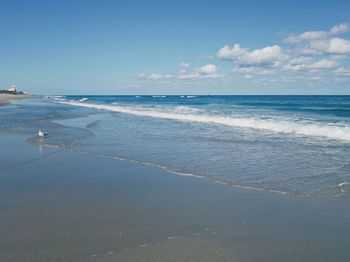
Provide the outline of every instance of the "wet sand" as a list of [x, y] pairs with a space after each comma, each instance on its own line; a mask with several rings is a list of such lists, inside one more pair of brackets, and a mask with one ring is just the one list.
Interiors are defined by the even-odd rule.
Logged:
[[0, 162], [0, 261], [270, 261], [347, 261], [350, 257], [348, 245], [350, 241], [350, 216], [347, 199], [316, 199], [300, 197], [282, 196], [278, 194], [231, 188], [192, 177], [179, 177], [156, 168], [114, 159], [110, 157], [100, 157], [57, 148], [50, 148], [26, 143], [28, 136], [1, 135], [0, 147], [8, 150], [0, 150], [0, 158], [8, 160]]

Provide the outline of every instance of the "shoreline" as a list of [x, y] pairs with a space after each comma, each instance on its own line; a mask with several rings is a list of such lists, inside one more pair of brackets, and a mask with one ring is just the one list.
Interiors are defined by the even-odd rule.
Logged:
[[[344, 212], [343, 208], [347, 201], [324, 200], [312, 198], [296, 198], [265, 192], [228, 187], [191, 177], [175, 176], [165, 170], [152, 166], [110, 158], [103, 158], [68, 150], [44, 147], [26, 142], [27, 136], [6, 135], [0, 145], [10, 149], [6, 152], [0, 152], [1, 157], [16, 155], [15, 163], [0, 163], [0, 204], [2, 217], [0, 243], [2, 247], [0, 257], [7, 261], [36, 261], [40, 260], [71, 261], [211, 261], [333, 261], [337, 258], [345, 259], [350, 255], [347, 246], [350, 237], [344, 230], [350, 218], [350, 212]], [[331, 250], [337, 250], [337, 254], [332, 254]], [[293, 255], [285, 257], [286, 252]]]
[[31, 96], [29, 95], [20, 95], [4, 94], [0, 94], [0, 106], [3, 105], [8, 104], [15, 100], [28, 98]]
[[[53, 120], [84, 117], [81, 111], [59, 111], [55, 108], [41, 106], [37, 108], [24, 103], [8, 110], [0, 110], [4, 120], [18, 117], [18, 121], [10, 126], [4, 124], [3, 129], [13, 132], [0, 134], [0, 151], [0, 260], [15, 262], [24, 261], [89, 261], [93, 262], [124, 261], [156, 262], [165, 261], [199, 261], [203, 262], [220, 261], [287, 261], [347, 261], [350, 256], [348, 245], [350, 238], [349, 228], [350, 212], [347, 208], [349, 198], [299, 197], [225, 185], [219, 181], [214, 182], [191, 175], [180, 175], [166, 167], [113, 155], [106, 155], [95, 153], [101, 144], [91, 142], [91, 150], [80, 151], [79, 141], [95, 137], [83, 128], [90, 120], [71, 127], [57, 123]], [[50, 135], [44, 139], [36, 137], [36, 131], [43, 125]], [[49, 147], [50, 142], [69, 146]], [[25, 109], [27, 114], [21, 114]]]

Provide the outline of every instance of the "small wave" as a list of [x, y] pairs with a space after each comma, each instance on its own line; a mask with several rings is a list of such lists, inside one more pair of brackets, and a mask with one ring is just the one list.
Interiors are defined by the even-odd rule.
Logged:
[[315, 123], [277, 119], [261, 119], [252, 117], [230, 116], [226, 116], [202, 114], [173, 112], [166, 112], [158, 110], [151, 110], [141, 107], [132, 107], [116, 105], [111, 105], [95, 104], [89, 103], [57, 101], [57, 102], [70, 105], [105, 110], [114, 112], [125, 113], [140, 116], [181, 121], [214, 124], [238, 128], [249, 128], [264, 131], [302, 136], [315, 137], [321, 137], [346, 141], [350, 141], [350, 127], [343, 125], [335, 125], [323, 123]]
[[171, 112], [181, 113], [183, 114], [187, 113], [185, 114], [192, 113], [198, 113], [203, 111], [197, 108], [184, 106], [177, 106], [173, 108], [170, 108]]
[[164, 98], [167, 96], [163, 95], [154, 95], [151, 97], [156, 98]]
[[346, 193], [350, 192], [350, 183], [348, 182], [343, 182], [339, 184], [338, 183], [338, 188], [339, 188], [341, 192]]
[[88, 100], [88, 98], [83, 98], [79, 100], [79, 102], [83, 102]]
[[66, 101], [66, 99], [58, 97], [54, 97], [53, 100], [56, 101]]
[[69, 150], [82, 154], [86, 155], [90, 155], [102, 157], [112, 157], [117, 160], [122, 161], [138, 164], [145, 166], [153, 167], [157, 168], [174, 175], [186, 177], [191, 177], [206, 180], [218, 184], [231, 187], [249, 190], [269, 192], [279, 194], [285, 195], [304, 196], [309, 196], [306, 194], [300, 194], [283, 191], [275, 189], [271, 189], [253, 186], [249, 185], [245, 185], [233, 182], [215, 179], [201, 174], [189, 173], [182, 172], [174, 170], [166, 166], [160, 164], [133, 159], [121, 156], [113, 156], [90, 152], [84, 151], [78, 151], [71, 149]]
[[198, 96], [190, 95], [182, 95], [179, 97], [184, 98], [194, 98]]
[[44, 99], [59, 100], [66, 100], [64, 99], [65, 97], [66, 96], [58, 95], [49, 95], [47, 96], [43, 96]]

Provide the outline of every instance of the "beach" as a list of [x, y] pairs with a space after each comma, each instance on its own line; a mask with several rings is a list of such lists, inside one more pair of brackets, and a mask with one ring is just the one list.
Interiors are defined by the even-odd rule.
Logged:
[[344, 209], [345, 203], [309, 199], [284, 197], [271, 193], [234, 189], [194, 178], [174, 176], [158, 169], [111, 158], [104, 158], [53, 148], [39, 148], [33, 145], [28, 145], [23, 137], [2, 136], [1, 147], [8, 148], [7, 152], [1, 151], [1, 158], [6, 160], [6, 155], [18, 155], [14, 163], [1, 166], [0, 185], [1, 190], [0, 257], [2, 261], [217, 261], [330, 261], [346, 260], [350, 255], [348, 247], [350, 211]]
[[348, 262], [350, 258], [350, 1], [246, 1], [43, 1], [21, 1], [1, 1], [0, 8], [0, 85], [0, 262]]
[[[101, 138], [96, 126], [102, 128], [100, 112], [90, 111], [85, 108], [57, 105], [49, 101], [30, 99], [3, 106], [0, 112], [0, 213], [0, 261], [298, 261], [346, 261], [350, 256], [348, 245], [350, 238], [350, 212], [348, 208], [348, 197], [306, 196], [236, 187], [226, 183], [218, 183], [203, 176], [185, 175], [170, 168], [131, 158], [124, 153], [124, 157], [115, 154]], [[35, 131], [44, 127], [49, 134], [47, 138], [38, 138]], [[122, 145], [113, 144], [117, 149], [122, 150]], [[116, 119], [125, 117], [117, 114]]]
[[14, 100], [19, 99], [27, 98], [29, 96], [27, 95], [18, 95], [4, 94], [0, 94], [0, 105], [1, 105], [9, 103]]

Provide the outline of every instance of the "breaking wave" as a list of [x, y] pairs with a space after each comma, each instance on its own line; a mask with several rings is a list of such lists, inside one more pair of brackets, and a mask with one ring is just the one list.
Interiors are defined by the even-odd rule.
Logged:
[[254, 117], [246, 117], [233, 115], [229, 116], [212, 115], [201, 111], [198, 113], [196, 108], [184, 107], [179, 107], [174, 110], [163, 110], [160, 108], [153, 108], [138, 106], [130, 106], [114, 104], [113, 105], [88, 103], [73, 101], [56, 101], [56, 102], [69, 105], [96, 109], [129, 114], [139, 116], [173, 120], [221, 125], [238, 128], [249, 128], [257, 130], [294, 135], [312, 137], [321, 137], [329, 139], [335, 139], [350, 142], [350, 128], [347, 124], [337, 125], [329, 123], [324, 123], [286, 120], [279, 118], [262, 119]]

